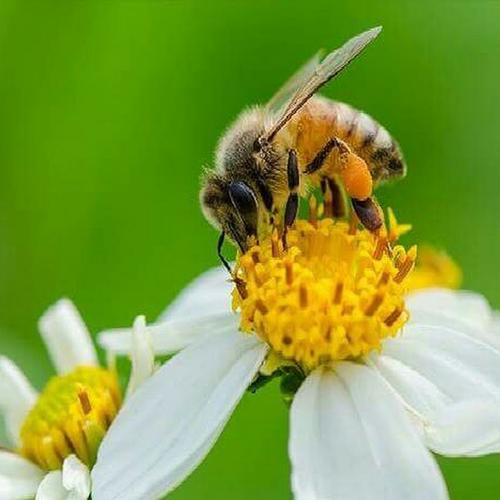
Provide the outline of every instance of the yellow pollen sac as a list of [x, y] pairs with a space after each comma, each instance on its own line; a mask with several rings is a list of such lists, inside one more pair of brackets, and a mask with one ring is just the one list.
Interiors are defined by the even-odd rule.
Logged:
[[259, 335], [282, 358], [295, 362], [307, 372], [319, 365], [338, 360], [359, 358], [374, 350], [380, 350], [383, 339], [395, 335], [409, 318], [404, 301], [408, 278], [416, 258], [416, 246], [407, 251], [400, 245], [394, 246], [394, 239], [383, 229], [378, 236], [358, 227], [356, 223], [337, 222], [329, 218], [317, 219], [317, 210], [309, 220], [298, 220], [286, 234], [286, 250], [276, 232], [238, 258], [235, 277], [238, 285], [233, 292], [233, 308], [241, 312], [241, 330]]
[[60, 469], [65, 458], [73, 453], [83, 462], [90, 467], [94, 464], [99, 446], [106, 432], [114, 418], [121, 404], [121, 397], [117, 379], [114, 372], [98, 367], [79, 367], [70, 373], [52, 378], [48, 383], [35, 405], [27, 416], [21, 429], [21, 454], [44, 469], [49, 470]]

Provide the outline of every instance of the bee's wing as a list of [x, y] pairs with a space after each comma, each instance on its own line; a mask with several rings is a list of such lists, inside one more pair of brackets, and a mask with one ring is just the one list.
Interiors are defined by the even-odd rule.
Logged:
[[322, 51], [319, 51], [294, 73], [272, 97], [266, 104], [266, 110], [272, 113], [279, 113], [292, 97], [312, 76], [320, 63], [322, 55]]
[[306, 81], [302, 84], [279, 114], [275, 122], [262, 138], [270, 142], [276, 134], [307, 101], [313, 96], [316, 91], [334, 77], [341, 71], [372, 41], [377, 37], [382, 28], [380, 27], [375, 27], [352, 38], [339, 48], [327, 55], [323, 61], [319, 64]]

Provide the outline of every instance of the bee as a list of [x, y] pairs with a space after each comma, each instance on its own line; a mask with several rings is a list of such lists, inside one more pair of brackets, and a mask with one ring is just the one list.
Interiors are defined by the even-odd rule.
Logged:
[[218, 245], [218, 255], [228, 268], [221, 251], [225, 235], [245, 253], [252, 238], [258, 239], [267, 233], [280, 221], [285, 243], [286, 231], [294, 222], [299, 208], [299, 197], [304, 196], [310, 188], [320, 186], [324, 192], [325, 214], [340, 218], [344, 213], [344, 196], [349, 197], [353, 208], [361, 224], [374, 233], [383, 225], [381, 211], [372, 194], [374, 187], [386, 181], [403, 177], [407, 170], [400, 148], [384, 127], [368, 115], [347, 104], [314, 95], [320, 88], [340, 73], [381, 32], [381, 27], [376, 27], [351, 39], [323, 59], [316, 55], [293, 76], [265, 106], [256, 106], [242, 112], [221, 138], [215, 156], [215, 168], [204, 173], [200, 195], [201, 206], [205, 216], [221, 233]]

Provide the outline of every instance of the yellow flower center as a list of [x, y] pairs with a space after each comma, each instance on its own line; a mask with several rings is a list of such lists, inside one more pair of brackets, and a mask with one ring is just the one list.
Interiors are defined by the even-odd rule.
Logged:
[[120, 391], [115, 373], [101, 367], [77, 367], [73, 372], [51, 379], [24, 421], [21, 431], [21, 453], [44, 469], [49, 470], [60, 469], [64, 460], [68, 455], [73, 454], [90, 467], [94, 464], [98, 447], [115, 416], [121, 403]]
[[241, 330], [248, 332], [254, 332], [271, 346], [275, 353], [298, 364], [307, 371], [319, 365], [338, 360], [358, 358], [380, 348], [383, 340], [396, 334], [409, 318], [404, 301], [407, 277], [413, 267], [416, 256], [416, 246], [407, 251], [400, 245], [392, 247], [397, 231], [383, 231], [377, 236], [363, 229], [357, 229], [356, 225], [327, 218], [317, 220], [314, 216], [311, 220], [298, 220], [288, 232], [286, 250], [276, 234], [254, 246], [238, 258], [235, 279], [237, 286], [233, 293], [233, 308], [241, 311]]

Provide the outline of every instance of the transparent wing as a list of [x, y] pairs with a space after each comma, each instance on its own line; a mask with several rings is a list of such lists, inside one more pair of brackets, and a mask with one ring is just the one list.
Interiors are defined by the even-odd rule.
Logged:
[[320, 63], [322, 55], [322, 51], [319, 51], [294, 73], [286, 82], [273, 96], [266, 105], [266, 109], [272, 113], [277, 113], [284, 107], [291, 98], [312, 76]]
[[320, 63], [305, 82], [300, 87], [291, 98], [277, 118], [275, 123], [262, 139], [270, 142], [276, 134], [291, 118], [310, 98], [321, 87], [343, 70], [365, 47], [377, 37], [382, 28], [376, 27], [360, 34], [346, 42], [343, 46], [335, 50], [326, 56], [324, 60]]

